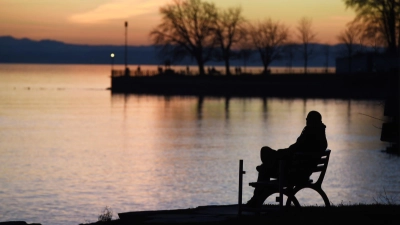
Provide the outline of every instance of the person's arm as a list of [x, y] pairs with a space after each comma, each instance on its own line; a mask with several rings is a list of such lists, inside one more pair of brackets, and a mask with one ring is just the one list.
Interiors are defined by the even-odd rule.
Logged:
[[295, 143], [289, 146], [288, 150], [292, 153], [296, 152], [299, 147], [303, 145], [301, 144], [305, 141], [306, 131], [306, 127], [304, 127], [300, 135], [297, 139]]
[[326, 150], [328, 146], [327, 140], [326, 137], [325, 131], [323, 131], [322, 135], [321, 133], [320, 143], [321, 149]]

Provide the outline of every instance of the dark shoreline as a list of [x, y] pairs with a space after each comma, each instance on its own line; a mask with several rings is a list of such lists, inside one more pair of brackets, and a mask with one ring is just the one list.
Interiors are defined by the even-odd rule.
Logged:
[[392, 79], [390, 74], [318, 74], [280, 74], [258, 75], [234, 75], [230, 76], [212, 75], [197, 76], [177, 75], [163, 75], [145, 76], [125, 76], [111, 77], [111, 90], [113, 94], [144, 94], [167, 95], [182, 95], [205, 96], [232, 97], [273, 97], [296, 98], [331, 98], [354, 99], [385, 99], [388, 95], [388, 88]]
[[[78, 225], [95, 225], [99, 224], [108, 225], [128, 225], [159, 224], [167, 225], [184, 224], [209, 224], [222, 225], [241, 224], [245, 225], [252, 224], [269, 224], [273, 225], [300, 224], [321, 225], [319, 224], [334, 225], [340, 224], [343, 225], [350, 225], [361, 224], [365, 225], [388, 224], [400, 224], [400, 205], [392, 203], [378, 203], [372, 204], [334, 205], [329, 208], [318, 206], [305, 206], [298, 209], [292, 208], [286, 211], [279, 211], [273, 210], [269, 212], [264, 212], [259, 215], [249, 212], [245, 212], [239, 217], [236, 205], [218, 205], [200, 206], [195, 208], [166, 210], [142, 211], [135, 211], [119, 213], [115, 213], [111, 221], [103, 221], [81, 223]], [[0, 221], [0, 225], [42, 225], [39, 223], [28, 223], [24, 221]]]
[[354, 205], [346, 205], [332, 206], [329, 208], [318, 206], [305, 206], [299, 209], [293, 208], [286, 211], [277, 211], [274, 209], [268, 212], [263, 212], [258, 216], [253, 213], [243, 213], [239, 216], [237, 213], [237, 205], [222, 205], [200, 206], [195, 208], [170, 210], [145, 211], [118, 213], [119, 218], [106, 222], [100, 222], [88, 223], [85, 225], [103, 224], [122, 225], [145, 224], [162, 224], [166, 225], [181, 224], [217, 224], [221, 225], [240, 224], [270, 224], [274, 225], [283, 224], [323, 224], [334, 225], [341, 224], [345, 225], [366, 224], [400, 224], [400, 219], [399, 215], [400, 209], [400, 205], [392, 204], [372, 204], [370, 205], [356, 204]]

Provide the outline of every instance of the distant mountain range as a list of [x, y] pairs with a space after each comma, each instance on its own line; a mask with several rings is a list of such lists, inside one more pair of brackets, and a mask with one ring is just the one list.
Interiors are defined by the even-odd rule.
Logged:
[[[46, 40], [36, 41], [25, 38], [17, 39], [11, 36], [0, 36], [0, 63], [16, 63], [71, 64], [111, 64], [111, 53], [115, 53], [114, 64], [125, 64], [125, 45], [85, 45], [69, 44], [52, 40]], [[164, 60], [158, 57], [155, 46], [127, 46], [127, 57], [128, 65], [164, 65]], [[326, 67], [326, 54], [324, 48], [327, 45], [317, 44], [313, 44], [315, 52], [309, 62], [309, 67]], [[343, 45], [329, 46], [329, 67], [334, 67], [336, 57], [340, 56], [344, 49]], [[252, 59], [246, 62], [247, 66], [262, 66], [262, 64], [257, 58], [255, 54]], [[293, 59], [292, 66], [303, 66], [303, 61], [298, 52]], [[289, 60], [283, 57], [281, 60], [273, 62], [271, 66], [288, 66]], [[231, 63], [232, 66], [244, 66], [243, 60], [233, 60]], [[177, 63], [181, 65], [196, 65], [196, 62], [188, 60]], [[223, 62], [208, 62], [206, 66], [213, 65], [223, 65]]]

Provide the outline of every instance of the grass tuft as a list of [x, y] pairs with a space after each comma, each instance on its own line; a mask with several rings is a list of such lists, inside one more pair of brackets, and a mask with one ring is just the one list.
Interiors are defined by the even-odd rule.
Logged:
[[101, 214], [98, 217], [98, 222], [107, 222], [111, 221], [113, 216], [113, 212], [111, 208], [107, 206], [103, 209], [103, 210]]

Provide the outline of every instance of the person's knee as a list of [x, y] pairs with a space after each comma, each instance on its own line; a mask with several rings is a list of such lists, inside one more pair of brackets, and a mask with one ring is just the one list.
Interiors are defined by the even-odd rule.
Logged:
[[263, 163], [267, 163], [269, 159], [274, 158], [274, 157], [276, 153], [276, 151], [267, 146], [265, 146], [261, 148], [260, 152], [260, 156], [261, 160]]
[[273, 149], [269, 148], [271, 147], [265, 146], [263, 147], [262, 147], [260, 151], [261, 153], [264, 152], [273, 151]]

